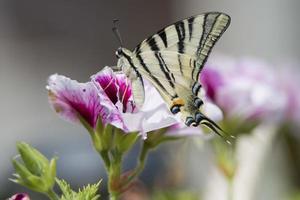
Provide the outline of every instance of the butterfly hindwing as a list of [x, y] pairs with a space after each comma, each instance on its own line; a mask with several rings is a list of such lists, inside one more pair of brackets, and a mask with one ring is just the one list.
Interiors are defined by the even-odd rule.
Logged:
[[189, 116], [194, 116], [198, 113], [200, 105], [202, 105], [201, 99], [199, 95], [199, 91], [201, 86], [199, 82], [194, 80], [190, 78], [192, 70], [197, 63], [195, 59], [188, 55], [170, 51], [158, 51], [160, 52], [147, 51], [139, 55], [140, 59], [135, 59], [133, 60], [136, 66], [140, 65], [140, 61], [141, 58], [144, 64], [139, 69], [142, 76], [146, 78], [156, 87], [163, 98], [168, 105], [170, 109], [174, 114], [180, 111], [183, 119], [185, 120]]

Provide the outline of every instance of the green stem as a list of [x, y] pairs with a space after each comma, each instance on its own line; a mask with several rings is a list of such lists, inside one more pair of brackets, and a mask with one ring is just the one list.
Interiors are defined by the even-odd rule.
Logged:
[[110, 200], [118, 200], [120, 195], [121, 184], [120, 182], [121, 176], [121, 172], [122, 154], [117, 153], [112, 157], [114, 157], [113, 161], [110, 166], [108, 173], [108, 189], [110, 197]]
[[57, 194], [52, 190], [54, 189], [49, 190], [46, 194], [47, 195], [49, 199], [54, 200], [59, 200], [59, 198]]
[[136, 168], [134, 170], [133, 174], [130, 176], [128, 178], [125, 184], [123, 185], [127, 185], [126, 186], [130, 184], [134, 179], [138, 177], [143, 170], [145, 166], [145, 163], [147, 159], [149, 150], [152, 149], [145, 143], [143, 143], [143, 146], [141, 152], [139, 156], [138, 164]]
[[100, 151], [99, 153], [102, 158], [104, 162], [105, 167], [107, 171], [109, 170], [110, 166], [111, 165], [109, 156], [108, 151]]

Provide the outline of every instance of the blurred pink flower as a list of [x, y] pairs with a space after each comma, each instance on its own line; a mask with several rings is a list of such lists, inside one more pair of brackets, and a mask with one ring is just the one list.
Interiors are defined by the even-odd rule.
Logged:
[[296, 80], [291, 80], [291, 76], [286, 76], [287, 80], [290, 79], [290, 84], [284, 88], [283, 86], [288, 85], [280, 79], [280, 70], [261, 61], [253, 59], [248, 59], [236, 60], [226, 57], [218, 57], [213, 59], [213, 62], [208, 63], [206, 67], [202, 71], [200, 79], [203, 86], [207, 91], [208, 97], [222, 109], [227, 116], [245, 119], [256, 119], [273, 120], [277, 121], [286, 119], [288, 116], [286, 111], [295, 109], [295, 105], [292, 103], [296, 101], [295, 94], [298, 94], [295, 91], [287, 92], [296, 86]]
[[8, 199], [10, 200], [30, 200], [29, 196], [27, 194], [23, 193], [19, 193], [14, 195], [10, 198]]
[[297, 68], [292, 66], [284, 66], [284, 67], [280, 72], [280, 77], [279, 81], [280, 85], [280, 89], [285, 91], [287, 98], [288, 103], [286, 111], [286, 115], [287, 119], [292, 121], [296, 123], [300, 123], [300, 95], [299, 91], [300, 81], [300, 73], [299, 68], [297, 71]]

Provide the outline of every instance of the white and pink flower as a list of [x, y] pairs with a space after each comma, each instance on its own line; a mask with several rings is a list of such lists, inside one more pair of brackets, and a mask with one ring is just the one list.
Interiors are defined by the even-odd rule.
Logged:
[[212, 59], [214, 61], [209, 63], [202, 71], [200, 80], [207, 91], [208, 97], [224, 111], [227, 116], [245, 119], [255, 119], [277, 121], [285, 120], [291, 117], [291, 113], [295, 115], [295, 110], [299, 104], [300, 96], [294, 91], [298, 81], [290, 74], [283, 79], [280, 70], [261, 61], [253, 59], [246, 59], [236, 60], [226, 57], [219, 57]]
[[49, 102], [54, 109], [62, 118], [72, 122], [80, 122], [79, 117], [83, 119], [94, 129], [98, 120], [101, 119], [104, 124], [110, 124], [127, 132], [133, 132], [138, 131], [145, 137], [147, 132], [176, 124], [180, 122], [179, 117], [171, 114], [165, 103], [155, 88], [145, 81], [145, 101], [143, 106], [138, 110], [134, 103], [130, 83], [124, 74], [114, 73], [109, 67], [105, 67], [103, 70], [92, 76], [90, 82], [80, 83], [64, 76], [55, 74], [49, 77], [47, 88], [49, 95]]

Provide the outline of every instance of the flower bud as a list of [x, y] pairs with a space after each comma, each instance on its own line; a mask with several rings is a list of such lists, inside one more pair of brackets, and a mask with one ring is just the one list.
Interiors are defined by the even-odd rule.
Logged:
[[14, 175], [16, 179], [10, 179], [14, 182], [24, 186], [32, 190], [42, 193], [46, 193], [50, 191], [53, 187], [55, 183], [56, 171], [56, 158], [51, 159], [50, 161], [43, 155], [39, 151], [24, 142], [20, 142], [17, 144], [17, 148], [20, 155], [20, 161], [17, 157], [12, 161], [16, 172]]
[[30, 200], [29, 196], [27, 194], [23, 193], [20, 193], [16, 194], [9, 198], [8, 200]]

